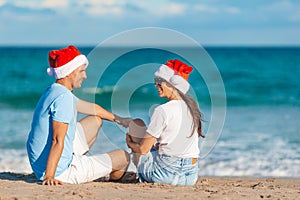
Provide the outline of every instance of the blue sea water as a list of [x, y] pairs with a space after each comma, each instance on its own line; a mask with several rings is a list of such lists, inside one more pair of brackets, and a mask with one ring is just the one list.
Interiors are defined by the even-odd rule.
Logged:
[[[226, 94], [226, 119], [221, 134], [213, 148], [207, 155], [201, 156], [199, 176], [263, 176], [286, 177], [300, 177], [300, 125], [299, 121], [300, 111], [300, 47], [204, 47], [206, 51], [216, 65], [224, 83]], [[46, 72], [48, 51], [61, 47], [0, 47], [1, 80], [0, 89], [1, 93], [0, 98], [0, 171], [31, 172], [26, 155], [25, 145], [30, 126], [35, 105], [45, 88], [54, 81], [53, 77], [49, 77]], [[116, 47], [105, 49], [99, 54], [98, 63], [91, 62], [87, 70], [88, 79], [84, 82], [83, 87], [73, 92], [82, 99], [92, 100], [106, 108], [122, 115], [129, 115], [133, 117], [140, 117], [149, 123], [149, 114], [154, 105], [165, 102], [158, 97], [154, 85], [149, 81], [143, 82], [143, 80], [152, 80], [154, 76], [150, 72], [168, 59], [174, 59], [174, 55], [168, 52], [157, 49], [137, 49], [128, 53], [122, 54], [122, 48]], [[127, 130], [109, 122], [105, 122], [94, 147], [91, 149], [91, 153], [100, 153], [119, 148], [127, 149], [125, 142], [125, 134]], [[200, 73], [195, 70], [190, 76], [190, 81], [204, 117], [204, 132], [210, 124], [211, 106], [211, 95], [218, 97], [219, 93], [208, 91], [206, 84]], [[89, 57], [94, 47], [79, 47], [80, 51]], [[118, 58], [107, 65], [105, 59], [113, 54], [118, 54]], [[200, 145], [207, 145], [204, 139], [200, 139]], [[191, 54], [195, 57], [199, 56], [191, 48]]]

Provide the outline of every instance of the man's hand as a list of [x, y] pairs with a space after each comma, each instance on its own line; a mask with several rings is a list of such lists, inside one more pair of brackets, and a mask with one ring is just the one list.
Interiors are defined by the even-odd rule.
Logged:
[[54, 186], [58, 185], [62, 185], [64, 184], [60, 181], [53, 178], [45, 178], [42, 183], [42, 185], [46, 185], [53, 186], [54, 184]]
[[128, 124], [133, 120], [130, 118], [124, 118], [117, 115], [114, 115], [115, 117], [114, 121], [119, 124], [126, 128], [130, 125]]

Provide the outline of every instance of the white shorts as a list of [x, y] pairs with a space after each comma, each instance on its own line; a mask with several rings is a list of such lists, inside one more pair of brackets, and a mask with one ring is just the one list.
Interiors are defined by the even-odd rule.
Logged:
[[65, 183], [76, 184], [93, 181], [99, 178], [107, 176], [111, 173], [112, 169], [112, 162], [110, 156], [106, 154], [88, 155], [82, 155], [87, 152], [89, 149], [85, 136], [84, 131], [80, 123], [78, 121], [76, 128], [75, 139], [74, 137], [73, 146], [74, 150], [73, 159], [70, 165], [62, 174], [55, 178]]

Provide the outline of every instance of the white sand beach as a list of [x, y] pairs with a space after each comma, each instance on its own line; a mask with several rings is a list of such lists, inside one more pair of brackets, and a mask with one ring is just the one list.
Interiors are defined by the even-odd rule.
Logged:
[[16, 199], [20, 200], [27, 199], [70, 199], [74, 200], [79, 199], [151, 199], [229, 199], [276, 199], [285, 200], [299, 199], [300, 193], [300, 178], [256, 178], [234, 177], [199, 177], [196, 185], [189, 187], [181, 187], [168, 185], [148, 183], [127, 183], [105, 182], [94, 182], [76, 185], [65, 184], [61, 186], [42, 186], [41, 183], [36, 181], [34, 175], [28, 174], [4, 172], [0, 172], [0, 200]]

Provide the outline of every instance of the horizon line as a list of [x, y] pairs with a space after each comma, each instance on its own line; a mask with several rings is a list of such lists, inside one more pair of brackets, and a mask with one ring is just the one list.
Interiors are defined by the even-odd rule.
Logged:
[[[60, 43], [62, 44], [0, 44], [0, 48], [19, 48], [26, 47], [24, 48], [37, 47], [41, 47], [39, 48], [48, 47], [63, 47], [71, 45], [73, 45], [80, 48], [89, 48], [96, 47], [99, 45], [87, 44], [66, 44]], [[295, 47], [300, 47], [300, 44], [203, 44], [205, 45], [201, 45], [198, 47], [208, 47], [206, 48], [213, 47], [242, 47], [240, 48], [245, 47], [245, 48], [250, 47], [258, 47], [256, 48], [263, 47], [272, 47], [276, 48], [280, 47], [281, 48], [288, 47], [292, 47], [297, 48]], [[198, 46], [191, 46], [171, 45], [165, 45], [159, 46], [155, 45], [151, 46], [147, 45], [144, 45], [145, 47], [149, 48], [162, 47], [173, 47], [180, 48], [178, 47], [185, 48], [197, 48]], [[143, 45], [113, 45], [111, 46], [103, 46], [101, 47], [108, 48], [118, 48], [135, 47], [139, 47], [143, 46]]]

